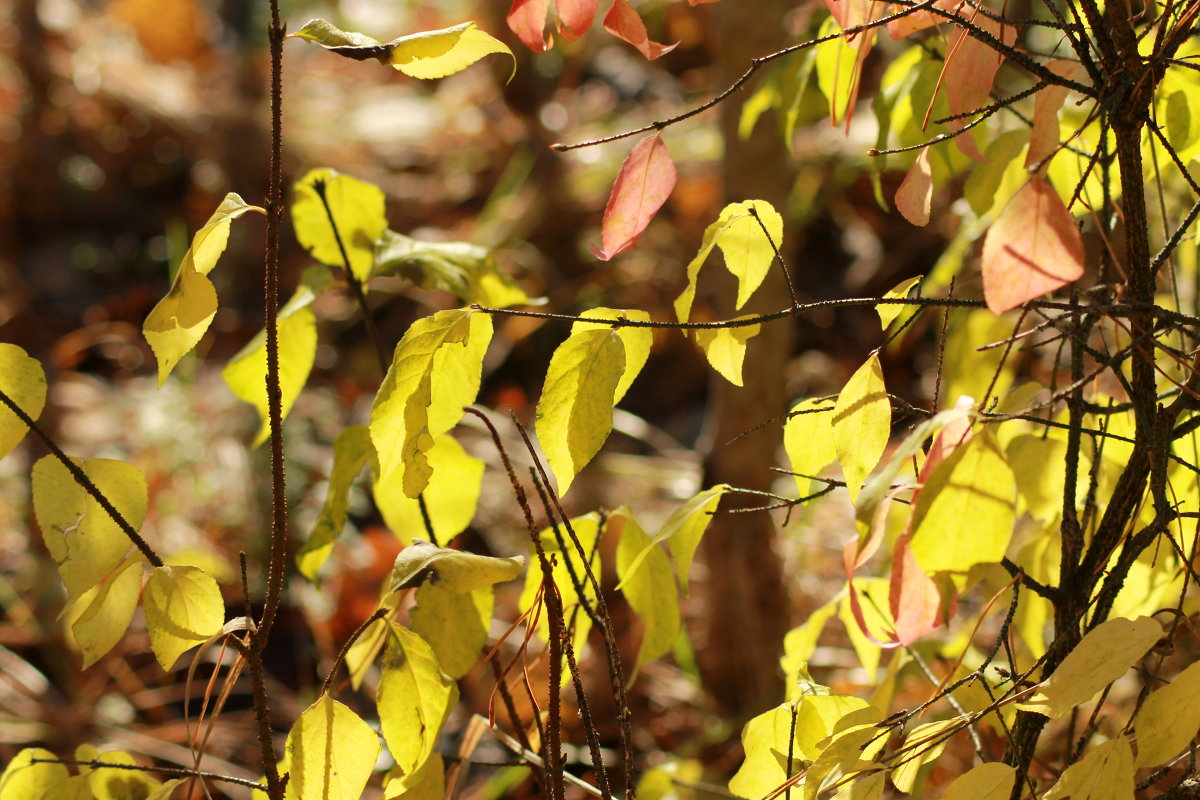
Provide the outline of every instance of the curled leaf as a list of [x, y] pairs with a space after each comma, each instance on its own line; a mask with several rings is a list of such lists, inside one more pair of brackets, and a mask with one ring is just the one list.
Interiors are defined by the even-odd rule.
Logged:
[[519, 575], [524, 565], [524, 558], [520, 556], [505, 558], [491, 557], [440, 547], [419, 539], [413, 539], [413, 544], [403, 549], [397, 557], [388, 581], [385, 595], [418, 586], [427, 581], [456, 592], [463, 593], [513, 579]]
[[604, 28], [615, 36], [633, 45], [647, 60], [654, 60], [674, 50], [678, 43], [665, 45], [649, 40], [645, 24], [636, 10], [625, 0], [615, 0], [604, 20]]

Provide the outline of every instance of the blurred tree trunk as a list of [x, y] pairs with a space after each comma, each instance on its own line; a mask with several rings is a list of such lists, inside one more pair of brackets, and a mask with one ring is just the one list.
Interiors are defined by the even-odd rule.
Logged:
[[[783, 684], [778, 664], [783, 636], [790, 626], [790, 607], [773, 522], [768, 512], [717, 514], [704, 540], [709, 576], [705, 585], [707, 646], [700, 648], [700, 664], [706, 684], [726, 711], [743, 720], [781, 701]], [[744, 366], [744, 388], [735, 387], [713, 372], [707, 434], [710, 444], [705, 465], [707, 486], [717, 483], [762, 490], [770, 488], [780, 425], [772, 425], [731, 443], [731, 439], [786, 412], [785, 369], [791, 355], [792, 329], [786, 320], [763, 326], [759, 335], [750, 341]], [[723, 177], [726, 202], [763, 198], [783, 214], [794, 177], [790, 157], [773, 115], [765, 116], [747, 140], [736, 135], [741, 106], [762, 76], [719, 108], [725, 149]], [[752, 60], [787, 44], [782, 22], [789, 5], [782, 0], [739, 0], [714, 5], [718, 29], [718, 60], [723, 74], [717, 85], [725, 86], [748, 68]], [[789, 294], [782, 270], [775, 263], [762, 286], [743, 310], [734, 311], [736, 288], [731, 278], [718, 288], [712, 303], [722, 318], [777, 310], [787, 306]], [[763, 506], [762, 497], [728, 495], [721, 502], [722, 513], [738, 507]]]

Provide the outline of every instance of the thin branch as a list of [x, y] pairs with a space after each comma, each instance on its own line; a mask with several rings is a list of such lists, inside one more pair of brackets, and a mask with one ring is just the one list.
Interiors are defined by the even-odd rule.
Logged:
[[186, 768], [162, 766], [147, 766], [109, 762], [98, 759], [65, 759], [33, 757], [29, 763], [34, 764], [42, 763], [78, 766], [85, 766], [95, 769], [113, 769], [142, 772], [150, 772], [179, 777], [189, 777], [206, 779], [238, 785], [261, 791], [263, 787], [261, 782], [207, 771]]
[[337, 673], [339, 668], [344, 662], [349, 651], [354, 644], [373, 623], [387, 616], [393, 610], [385, 607], [377, 610], [355, 629], [339, 651], [322, 685], [320, 695], [327, 695], [331, 692], [333, 680]]

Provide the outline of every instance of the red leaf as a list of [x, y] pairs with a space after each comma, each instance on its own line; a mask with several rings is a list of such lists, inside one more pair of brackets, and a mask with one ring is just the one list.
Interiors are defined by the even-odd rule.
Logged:
[[514, 0], [506, 18], [508, 26], [521, 41], [534, 52], [544, 52], [552, 46], [552, 38], [542, 36], [549, 7], [549, 0]]
[[932, 579], [921, 570], [909, 547], [910, 534], [906, 532], [897, 538], [893, 551], [892, 570], [889, 594], [889, 603], [895, 623], [896, 637], [901, 645], [907, 646], [940, 625], [943, 620], [941, 609], [941, 599], [937, 586]]
[[983, 290], [988, 308], [997, 313], [1002, 313], [1078, 279], [1083, 273], [1083, 243], [1074, 219], [1056, 193], [1044, 178], [1035, 175], [1007, 204], [986, 235], [982, 255]]
[[669, 196], [676, 182], [676, 168], [665, 145], [657, 133], [637, 143], [622, 165], [607, 203], [602, 224], [602, 248], [591, 247], [598, 259], [606, 261], [632, 247], [650, 221]]
[[643, 21], [638, 13], [629, 4], [627, 0], [615, 0], [603, 22], [604, 28], [617, 37], [633, 45], [649, 60], [653, 60], [673, 50], [678, 44], [665, 45], [650, 41]]
[[567, 41], [574, 41], [584, 34], [592, 24], [597, 10], [598, 0], [557, 0], [556, 6], [559, 20], [558, 29]]
[[919, 226], [927, 225], [930, 219], [933, 186], [929, 158], [930, 151], [927, 147], [921, 151], [907, 173], [895, 195], [896, 207], [909, 223]]
[[[1058, 149], [1060, 142], [1058, 119], [1058, 113], [1070, 90], [1062, 86], [1053, 85], [1045, 87], [1036, 94], [1030, 143], [1025, 164], [1027, 168], [1038, 166]], [[1056, 74], [1076, 81], [1082, 72], [1082, 65], [1078, 62], [1057, 60], [1047, 63], [1046, 67]]]

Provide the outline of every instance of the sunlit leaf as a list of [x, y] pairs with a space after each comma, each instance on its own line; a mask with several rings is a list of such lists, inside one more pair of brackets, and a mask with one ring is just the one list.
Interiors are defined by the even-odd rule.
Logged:
[[[882, 327], [885, 331], [895, 320], [910, 307], [895, 302], [885, 304], [876, 304], [875, 309], [880, 318]], [[904, 299], [908, 298], [913, 287], [919, 284], [924, 276], [917, 276], [903, 281], [884, 294], [884, 299]]]
[[161, 387], [177, 362], [201, 340], [217, 311], [217, 295], [206, 275], [215, 265], [226, 246], [232, 221], [251, 210], [265, 213], [262, 208], [246, 204], [238, 194], [229, 193], [208, 221], [193, 237], [191, 246], [184, 256], [169, 293], [156, 305], [144, 322], [143, 333], [155, 354], [158, 364], [158, 382]]
[[579, 471], [597, 454], [610, 433], [617, 389], [625, 374], [626, 362], [625, 346], [618, 331], [607, 326], [583, 331], [572, 335], [556, 349], [551, 359], [537, 410], [536, 431], [547, 461], [557, 480], [559, 495], [565, 495]]
[[1010, 797], [1016, 776], [1014, 768], [1006, 764], [998, 762], [992, 762], [977, 765], [951, 782], [942, 796], [942, 800], [1005, 800]]
[[675, 165], [659, 134], [655, 133], [637, 143], [623, 163], [613, 185], [602, 220], [600, 248], [592, 247], [593, 253], [601, 260], [606, 261], [632, 248], [653, 217], [669, 197], [676, 182], [677, 173]]
[[441, 584], [427, 583], [418, 588], [416, 594], [417, 605], [410, 613], [411, 628], [428, 643], [443, 671], [454, 679], [462, 678], [479, 659], [482, 650], [486, 645], [493, 604], [494, 592], [490, 585], [463, 593]]
[[397, 557], [387, 583], [386, 595], [423, 584], [427, 581], [452, 591], [464, 593], [516, 578], [524, 567], [524, 559], [520, 556], [505, 558], [484, 556], [464, 551], [440, 547], [415, 538], [413, 543], [403, 549]]
[[855, 372], [839, 394], [833, 413], [832, 424], [835, 450], [842, 469], [850, 499], [853, 503], [867, 476], [879, 461], [884, 452], [890, 435], [891, 419], [891, 401], [888, 397], [878, 356], [874, 354]]
[[70, 621], [71, 633], [83, 656], [83, 669], [88, 668], [111, 650], [124, 635], [133, 617], [142, 589], [141, 575], [144, 558], [139, 553], [130, 557], [104, 581], [85, 592], [64, 611], [64, 617]]
[[143, 604], [151, 647], [162, 668], [169, 670], [180, 655], [196, 645], [206, 641], [221, 628], [225, 620], [225, 608], [217, 582], [200, 568], [188, 566], [164, 566], [152, 570], [144, 590]]
[[[991, 102], [989, 97], [996, 74], [1005, 57], [990, 44], [970, 34], [965, 27], [956, 27], [947, 46], [947, 56], [942, 77], [951, 113], [958, 114], [972, 112]], [[1010, 46], [1016, 41], [1016, 30], [1013, 26], [1003, 24], [984, 14], [972, 14], [971, 23]]]
[[536, 53], [544, 52], [552, 46], [552, 37], [542, 35], [549, 9], [549, 0], [514, 0], [506, 17], [508, 26], [526, 46]]
[[458, 685], [442, 671], [430, 647], [417, 633], [390, 622], [388, 643], [380, 663], [381, 672], [377, 703], [383, 736], [399, 770], [406, 776], [415, 774], [433, 754], [444, 723], [458, 699]]
[[786, 698], [789, 702], [799, 700], [805, 692], [807, 677], [807, 665], [816, 649], [818, 641], [828, 621], [837, 612], [841, 599], [839, 595], [810, 614], [804, 623], [788, 631], [783, 640], [784, 654], [780, 660], [780, 668], [784, 676], [786, 689]]
[[[317, 168], [311, 170], [294, 184], [294, 197], [291, 209], [293, 225], [297, 239], [313, 258], [327, 266], [344, 268], [348, 259], [353, 277], [362, 283], [371, 275], [376, 245], [387, 229], [384, 194], [379, 187], [328, 168]], [[336, 232], [330, 220], [330, 213], [336, 226]]]
[[[45, 375], [40, 363], [27, 355], [23, 349], [12, 344], [0, 343], [0, 389], [20, 408], [34, 420], [39, 417], [44, 406], [47, 388]], [[0, 459], [8, 454], [21, 440], [28, 429], [6, 405], [0, 405]]]
[[1062, 800], [1069, 797], [1073, 800], [1128, 800], [1134, 797], [1134, 770], [1132, 753], [1127, 739], [1123, 734], [1117, 736], [1087, 752], [1082, 759], [1067, 767], [1055, 784], [1042, 795], [1043, 800]]
[[437, 437], [449, 430], [462, 418], [464, 407], [475, 400], [480, 384], [483, 357], [492, 336], [492, 323], [488, 315], [467, 309], [441, 311], [414, 322], [396, 347], [392, 364], [372, 406], [370, 432], [379, 459], [380, 479], [385, 481], [395, 469], [403, 469], [403, 490], [414, 499], [424, 489], [432, 472], [426, 455]]
[[[753, 800], [767, 796], [787, 778], [789, 773], [796, 771], [794, 764], [792, 770], [786, 769], [789, 735], [791, 730], [792, 714], [790, 704], [783, 704], [753, 718], [743, 727], [741, 738], [745, 759], [728, 784], [729, 790], [736, 796]], [[798, 760], [800, 755], [793, 750], [793, 758]]]
[[307, 578], [315, 581], [319, 570], [328, 558], [334, 543], [340, 536], [347, 520], [349, 508], [349, 488], [373, 452], [367, 427], [359, 424], [342, 429], [335, 439], [333, 447], [333, 465], [325, 501], [312, 533], [296, 556], [298, 570]]
[[[672, 569], [665, 551], [655, 545], [626, 508], [618, 513], [623, 523], [616, 557], [618, 576], [625, 599], [644, 624], [644, 632], [630, 680], [636, 675], [641, 666], [669, 652], [682, 629], [678, 595], [675, 590]], [[637, 572], [626, 581], [627, 570], [644, 550], [646, 554]]]
[[711, 329], [696, 329], [693, 333], [711, 366], [729, 382], [738, 387], [743, 385], [742, 370], [748, 341], [759, 333], [761, 324]]
[[[108, 769], [100, 767], [91, 767], [86, 773], [86, 778], [93, 800], [130, 800], [130, 798], [147, 798], [154, 792], [161, 788], [162, 784], [145, 771], [118, 769]], [[138, 763], [129, 753], [118, 751], [106, 751], [97, 756], [98, 760], [107, 763], [132, 766]]]
[[414, 774], [392, 777], [393, 772], [401, 771], [394, 767], [385, 778], [384, 800], [442, 800], [445, 796], [445, 770], [442, 756], [435, 751]]
[[21, 750], [9, 762], [0, 776], [0, 800], [29, 800], [41, 797], [52, 788], [66, 781], [70, 776], [66, 765], [56, 763], [32, 763], [33, 759], [55, 759], [54, 753], [41, 748], [26, 748]]
[[1109, 619], [1088, 632], [1051, 675], [1019, 708], [1043, 714], [1053, 719], [1059, 719], [1077, 706], [1088, 701], [1124, 673], [1143, 656], [1162, 636], [1162, 627], [1154, 618], [1142, 616], [1136, 619], [1119, 618]]
[[[278, 312], [278, 342], [281, 418], [287, 415], [306, 382], [314, 361], [317, 347], [316, 318], [309, 306], [330, 279], [325, 267], [316, 266], [308, 269], [294, 295]], [[222, 371], [222, 376], [236, 397], [256, 407], [261, 421], [260, 430], [254, 442], [256, 447], [266, 441], [270, 433], [267, 387], [267, 356], [265, 331], [261, 331], [236, 354]]]
[[1072, 282], [1083, 275], [1083, 243], [1075, 221], [1058, 195], [1043, 178], [1035, 176], [1007, 204], [986, 235], [982, 254], [983, 292], [989, 309], [995, 313], [1002, 313]]
[[[842, 37], [817, 45], [815, 64], [818, 86], [828, 102], [831, 123], [837, 125], [851, 114], [860, 86], [861, 60], [865, 50], [869, 51], [875, 33], [872, 29], [859, 34], [852, 42]], [[834, 17], [830, 17], [819, 27], [818, 36], [823, 37], [837, 33], [841, 27]]]
[[930, 219], [933, 189], [932, 170], [929, 159], [930, 153], [929, 147], [921, 150], [907, 172], [895, 195], [896, 208], [912, 225], [923, 226], [928, 224]]
[[902, 763], [892, 772], [891, 777], [896, 788], [907, 794], [913, 790], [920, 767], [937, 759], [945, 749], [950, 733], [965, 726], [962, 720], [952, 719], [918, 725], [907, 734], [899, 752]]
[[678, 43], [665, 45], [649, 40], [645, 25], [637, 11], [625, 0], [615, 0], [603, 21], [604, 28], [615, 36], [633, 45], [647, 60], [654, 60], [674, 50]]
[[351, 709], [326, 695], [322, 695], [317, 701], [307, 708], [295, 722], [287, 737], [286, 746], [290, 772], [290, 783], [300, 800], [358, 800], [371, 775], [381, 748], [377, 734]]
[[[480, 496], [485, 468], [484, 462], [469, 455], [449, 433], [435, 438], [433, 445], [426, 453], [432, 474], [428, 484], [422, 494], [437, 541], [447, 541], [467, 528], [474, 516]], [[375, 501], [386, 524], [404, 544], [410, 543], [413, 537], [425, 537], [425, 525], [418, 500], [408, 497], [403, 490], [401, 473], [395, 471], [389, 479], [376, 481], [373, 487]]]
[[801, 476], [816, 476], [837, 458], [832, 423], [834, 405], [832, 401], [816, 398], [810, 398], [793, 405], [784, 428], [784, 446], [792, 472], [797, 473], [795, 478], [799, 492], [803, 494], [808, 493], [809, 479]]
[[[72, 599], [103, 581], [123, 562], [133, 546], [126, 535], [90, 494], [78, 485], [68, 470], [54, 456], [45, 456], [34, 465], [32, 472], [32, 490], [34, 509], [44, 542], [55, 563]], [[136, 531], [144, 521], [147, 505], [147, 489], [144, 476], [135, 466], [106, 458], [74, 461]]]
[[556, 0], [556, 8], [558, 16], [559, 30], [567, 41], [574, 41], [583, 35], [590, 27], [596, 14], [598, 6], [598, 0]]
[[454, 293], [464, 304], [477, 303], [491, 307], [535, 304], [543, 301], [529, 297], [497, 263], [491, 251], [486, 248], [463, 242], [425, 242], [385, 229], [375, 249], [372, 276], [400, 274], [427, 290], [439, 290]]
[[623, 580], [629, 580], [636, 572], [653, 547], [662, 542], [666, 541], [675, 564], [676, 575], [684, 592], [688, 592], [689, 573], [694, 555], [720, 501], [721, 496], [731, 488], [725, 484], [719, 484], [697, 493], [675, 509], [652, 538], [651, 543], [645, 546], [629, 565]]
[[315, 43], [339, 55], [355, 60], [377, 59], [381, 64], [389, 65], [409, 76], [421, 79], [436, 79], [457, 73], [489, 54], [504, 53], [513, 57], [513, 71], [515, 75], [515, 57], [508, 47], [477, 27], [474, 22], [467, 22], [443, 29], [412, 34], [383, 43], [361, 33], [344, 31], [322, 19], [313, 19], [290, 36]]
[[653, 342], [653, 335], [651, 329], [644, 327], [613, 327], [602, 323], [586, 321], [590, 319], [604, 319], [608, 320], [625, 319], [647, 322], [651, 319], [649, 313], [639, 309], [615, 309], [603, 307], [596, 307], [583, 312], [580, 319], [572, 324], [571, 336], [589, 330], [615, 330], [624, 346], [625, 358], [625, 365], [614, 393], [614, 404], [619, 403], [648, 360]]
[[809, 767], [803, 787], [803, 797], [807, 800], [816, 800], [823, 790], [835, 783], [865, 772], [868, 778], [872, 772], [881, 771], [881, 767], [872, 760], [886, 743], [888, 736], [872, 723], [864, 724], [869, 720], [877, 721], [882, 716], [875, 708], [868, 707], [849, 713], [845, 719], [862, 720], [853, 725], [841, 720], [835, 727], [836, 732], [825, 745]]
[[[1006, 446], [1005, 457], [1013, 472], [1018, 489], [1030, 515], [1049, 525], [1062, 511], [1066, 475], [1065, 470], [1067, 444], [1065, 439], [1029, 433], [1016, 436]], [[1086, 497], [1090, 460], [1086, 452], [1080, 452], [1075, 499], [1080, 505]]]

